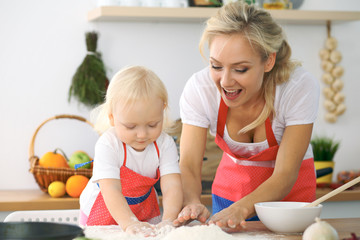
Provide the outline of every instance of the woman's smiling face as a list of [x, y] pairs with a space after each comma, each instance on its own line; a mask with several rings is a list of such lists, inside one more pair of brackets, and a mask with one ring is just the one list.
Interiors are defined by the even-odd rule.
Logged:
[[213, 80], [218, 88], [225, 103], [228, 107], [233, 108], [244, 106], [251, 106], [252, 104], [256, 104], [261, 97], [261, 88], [263, 81], [264, 73], [272, 70], [275, 54], [271, 55], [265, 62], [259, 54], [250, 44], [247, 38], [240, 34], [233, 34], [231, 35], [220, 35], [213, 38], [210, 44], [210, 72]]

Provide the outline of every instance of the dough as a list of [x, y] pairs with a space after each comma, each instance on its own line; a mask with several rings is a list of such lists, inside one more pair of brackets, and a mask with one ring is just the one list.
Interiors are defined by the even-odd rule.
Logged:
[[238, 239], [229, 234], [225, 232], [219, 227], [215, 225], [199, 225], [197, 226], [186, 226], [180, 227], [172, 231], [163, 238], [165, 240], [179, 240], [202, 239], [211, 240], [209, 239], [218, 240], [234, 240]]
[[237, 238], [225, 232], [219, 227], [215, 225], [201, 225], [185, 226], [179, 227], [174, 229], [173, 227], [167, 228], [166, 227], [157, 231], [158, 235], [154, 237], [146, 237], [131, 235], [122, 231], [120, 227], [115, 225], [109, 226], [93, 226], [85, 227], [84, 233], [87, 238], [91, 238], [105, 240], [200, 240], [204, 239], [209, 240], [230, 240], [243, 239], [241, 238]]

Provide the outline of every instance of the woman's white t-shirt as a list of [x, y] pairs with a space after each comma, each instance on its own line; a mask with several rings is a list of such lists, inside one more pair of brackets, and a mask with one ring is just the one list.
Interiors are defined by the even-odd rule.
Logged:
[[[101, 179], [120, 179], [120, 168], [123, 164], [124, 160], [124, 151], [123, 144], [116, 136], [114, 128], [111, 128], [101, 135], [95, 146], [95, 151], [93, 169], [93, 175], [80, 197], [80, 208], [85, 215], [88, 216], [100, 190], [97, 183]], [[154, 144], [150, 144], [141, 152], [136, 151], [130, 146], [126, 145], [126, 155], [127, 153], [126, 167], [144, 176], [155, 178], [158, 167], [160, 172], [160, 177], [172, 173], [180, 173], [178, 161], [179, 159], [177, 149], [174, 141], [172, 137], [165, 133], [162, 133], [156, 141], [157, 145], [158, 145], [160, 158], [158, 156], [156, 148]]]
[[[286, 126], [295, 125], [309, 124], [314, 122], [317, 116], [320, 91], [319, 82], [315, 77], [301, 67], [297, 67], [291, 75], [288, 82], [278, 85], [277, 84], [274, 104], [275, 112], [275, 117], [272, 122], [272, 128], [276, 139], [279, 145], [280, 143]], [[192, 75], [186, 84], [180, 99], [180, 116], [183, 123], [209, 129], [211, 135], [216, 136], [217, 120], [219, 107], [221, 96], [215, 84], [210, 75], [209, 67], [206, 68]], [[224, 133], [224, 140], [232, 151], [242, 156], [248, 157], [260, 152], [268, 147], [267, 141], [256, 143], [245, 143], [237, 142], [231, 139], [225, 126]], [[303, 159], [311, 158], [313, 156], [310, 144]]]

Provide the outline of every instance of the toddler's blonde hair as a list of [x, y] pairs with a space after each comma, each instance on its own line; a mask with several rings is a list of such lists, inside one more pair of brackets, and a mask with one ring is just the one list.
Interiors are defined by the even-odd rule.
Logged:
[[111, 127], [109, 119], [109, 116], [113, 111], [117, 104], [122, 104], [128, 108], [129, 108], [139, 100], [146, 100], [154, 96], [159, 97], [164, 103], [164, 118], [163, 131], [171, 127], [172, 123], [168, 116], [169, 107], [168, 106], [168, 94], [165, 86], [158, 76], [154, 72], [147, 68], [142, 66], [128, 66], [117, 72], [111, 80], [107, 90], [104, 103], [93, 110], [91, 114], [91, 118], [94, 123], [95, 130], [101, 134]]

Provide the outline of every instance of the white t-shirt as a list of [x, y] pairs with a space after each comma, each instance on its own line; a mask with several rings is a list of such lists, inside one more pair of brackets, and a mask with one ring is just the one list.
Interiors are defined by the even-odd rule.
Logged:
[[[315, 77], [301, 67], [297, 67], [291, 75], [289, 81], [276, 86], [276, 92], [274, 106], [276, 115], [272, 122], [272, 127], [276, 139], [279, 145], [280, 143], [286, 126], [308, 124], [314, 122], [317, 116], [320, 91], [319, 82]], [[180, 99], [180, 115], [183, 123], [205, 128], [209, 128], [211, 134], [215, 136], [216, 134], [218, 112], [221, 96], [215, 84], [210, 75], [209, 67], [206, 68], [192, 75], [186, 84]], [[232, 140], [229, 136], [225, 126], [224, 133], [224, 140], [233, 152], [243, 156], [251, 156], [269, 147], [267, 141], [256, 143], [243, 143]], [[304, 160], [313, 156], [310, 143], [304, 158]]]
[[[124, 153], [123, 144], [116, 136], [114, 128], [111, 128], [101, 135], [95, 146], [95, 151], [93, 169], [93, 175], [80, 197], [80, 208], [86, 216], [88, 216], [97, 196], [99, 193], [100, 189], [96, 183], [101, 179], [120, 179], [120, 168], [123, 164], [124, 160]], [[163, 132], [156, 141], [157, 145], [158, 145], [160, 158], [158, 156], [156, 148], [154, 144], [150, 144], [141, 152], [136, 151], [130, 146], [126, 145], [126, 150], [127, 156], [126, 163], [126, 167], [144, 176], [155, 178], [158, 167], [160, 172], [160, 177], [172, 173], [180, 173], [178, 161], [179, 159], [177, 149], [174, 141], [171, 136]]]

